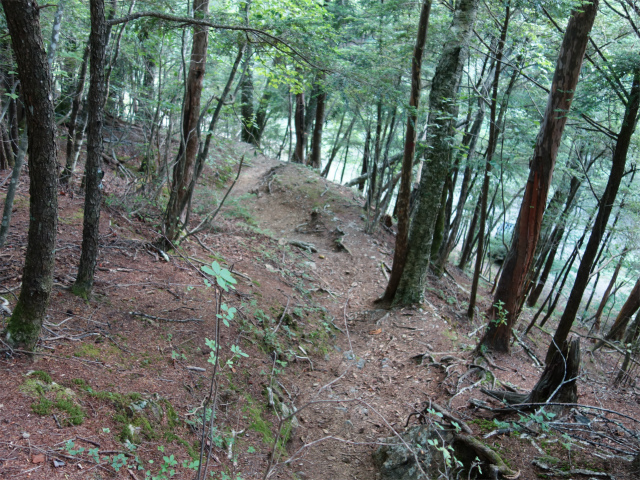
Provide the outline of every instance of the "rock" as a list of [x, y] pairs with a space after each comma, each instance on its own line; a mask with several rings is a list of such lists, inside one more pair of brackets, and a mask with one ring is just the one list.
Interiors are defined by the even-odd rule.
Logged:
[[[402, 436], [403, 440], [413, 449], [416, 455], [410, 452], [395, 436], [380, 440], [388, 445], [380, 445], [373, 454], [373, 460], [380, 473], [380, 480], [425, 480], [429, 478], [438, 478], [438, 470], [444, 471], [442, 454], [429, 445], [429, 440], [436, 440], [438, 445], [442, 446], [441, 434], [448, 444], [453, 435], [441, 430], [437, 432], [434, 427], [427, 425], [418, 425], [407, 430]], [[416, 464], [417, 455], [421, 468]]]
[[62, 467], [66, 465], [64, 461], [56, 459], [53, 459], [53, 464], [54, 468], [58, 468]]

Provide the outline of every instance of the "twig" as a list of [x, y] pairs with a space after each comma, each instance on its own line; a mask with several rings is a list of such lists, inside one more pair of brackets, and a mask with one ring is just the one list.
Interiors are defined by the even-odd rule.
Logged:
[[197, 227], [190, 231], [187, 231], [181, 241], [209, 227], [211, 223], [215, 218], [219, 212], [228, 196], [235, 185], [240, 175], [244, 160], [244, 154], [241, 158], [238, 169], [237, 175], [222, 199], [214, 212], [206, 216]]
[[139, 312], [132, 312], [134, 311], [128, 313], [133, 316], [138, 316], [149, 319], [158, 321], [178, 323], [197, 322], [203, 322], [203, 320], [198, 318], [178, 319], [170, 319], [146, 314]]
[[279, 322], [273, 332], [274, 335], [278, 330], [282, 322], [286, 315], [288, 307], [290, 302], [290, 298], [288, 296], [287, 299], [287, 303], [283, 312], [280, 318]]

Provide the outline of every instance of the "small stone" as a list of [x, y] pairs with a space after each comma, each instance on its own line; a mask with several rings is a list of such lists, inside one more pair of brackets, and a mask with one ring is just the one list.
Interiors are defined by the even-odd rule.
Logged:
[[53, 465], [55, 468], [59, 468], [64, 466], [66, 465], [64, 461], [56, 459], [53, 459]]
[[22, 438], [25, 439], [26, 439], [30, 438], [30, 434], [26, 432], [23, 432], [22, 434]]
[[336, 458], [332, 456], [328, 456], [327, 459], [329, 461], [335, 461], [336, 459]]

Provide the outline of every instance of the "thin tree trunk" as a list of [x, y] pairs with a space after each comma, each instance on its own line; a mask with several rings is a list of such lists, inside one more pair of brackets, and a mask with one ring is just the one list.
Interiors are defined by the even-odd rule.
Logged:
[[55, 117], [52, 93], [52, 81], [44, 47], [39, 17], [40, 7], [34, 2], [2, 0], [7, 24], [11, 37], [21, 83], [29, 137], [28, 150], [30, 183], [29, 222], [28, 238], [20, 294], [18, 301], [5, 331], [5, 339], [10, 345], [30, 350], [34, 348], [38, 339], [49, 301], [53, 277], [57, 224], [57, 151]]
[[472, 281], [467, 317], [473, 321], [479, 279], [482, 266], [484, 242], [485, 242], [485, 230], [487, 218], [487, 200], [489, 192], [490, 179], [493, 157], [495, 153], [497, 145], [497, 138], [499, 134], [499, 128], [496, 122], [498, 99], [498, 92], [502, 58], [507, 35], [511, 11], [510, 8], [510, 2], [507, 2], [505, 9], [505, 18], [503, 22], [496, 58], [495, 74], [492, 89], [490, 116], [489, 136], [486, 159], [480, 211], [480, 224], [478, 246], [474, 273]]
[[601, 325], [601, 320], [602, 314], [607, 303], [618, 276], [626, 255], [626, 248], [625, 253], [621, 255], [619, 260], [613, 273], [610, 281], [604, 293], [594, 316], [594, 322], [592, 330], [597, 333], [600, 331]]
[[72, 289], [73, 293], [86, 299], [90, 294], [93, 286], [95, 269], [99, 247], [99, 225], [103, 186], [102, 181], [104, 173], [101, 169], [102, 153], [103, 149], [102, 140], [102, 133], [104, 118], [104, 105], [106, 97], [105, 80], [105, 67], [106, 45], [108, 34], [105, 16], [104, 0], [90, 0], [91, 28], [90, 40], [91, 46], [90, 81], [88, 99], [88, 122], [87, 159], [85, 167], [85, 181], [86, 189], [85, 194], [82, 249], [77, 277]]
[[52, 27], [51, 38], [49, 45], [47, 56], [47, 61], [50, 69], [52, 69], [52, 66], [59, 43], [61, 26], [63, 18], [64, 10], [64, 6], [65, 2], [63, 0], [59, 0], [54, 18]]
[[[474, 239], [476, 235], [476, 228], [480, 214], [481, 202], [478, 202], [474, 208], [473, 214], [469, 224], [465, 238], [463, 243], [463, 247], [459, 261], [458, 267], [462, 270], [465, 270], [471, 257], [474, 243]], [[482, 195], [481, 191], [478, 195]]]
[[[320, 85], [320, 91], [318, 95], [317, 101], [315, 125], [314, 126], [312, 138], [311, 153], [309, 163], [310, 167], [319, 169], [321, 166], [321, 153], [322, 135], [324, 123], [325, 112], [326, 92]], [[322, 77], [318, 80], [322, 82]]]
[[346, 116], [346, 110], [342, 114], [337, 133], [335, 137], [331, 151], [330, 156], [325, 167], [322, 171], [321, 176], [327, 178], [332, 163], [334, 159], [338, 152], [344, 120]]
[[69, 122], [67, 138], [66, 159], [65, 166], [61, 175], [60, 180], [61, 184], [68, 184], [74, 172], [75, 168], [74, 142], [76, 130], [78, 127], [78, 117], [82, 103], [82, 95], [86, 79], [87, 66], [90, 50], [90, 42], [85, 49], [82, 62], [79, 70], [74, 97], [73, 98], [71, 114]]
[[461, 0], [456, 2], [454, 15], [450, 30], [451, 36], [444, 46], [433, 78], [430, 99], [427, 138], [431, 148], [425, 151], [423, 169], [420, 182], [418, 206], [413, 219], [401, 277], [393, 299], [394, 304], [399, 305], [413, 304], [422, 301], [429, 266], [434, 227], [439, 208], [441, 193], [451, 164], [452, 140], [454, 136], [454, 126], [458, 111], [457, 97], [463, 68], [468, 52], [468, 45], [476, 18], [478, 0]]
[[303, 164], [304, 162], [305, 142], [305, 132], [304, 128], [305, 120], [305, 104], [304, 93], [300, 93], [296, 94], [296, 105], [294, 117], [294, 123], [296, 139], [296, 142], [293, 155], [293, 162]]
[[15, 195], [17, 190], [26, 152], [28, 139], [27, 134], [27, 129], [26, 127], [21, 139], [19, 151], [14, 163], [11, 180], [8, 187], [4, 204], [2, 220], [0, 226], [0, 249], [5, 245], [10, 225]]
[[553, 340], [549, 347], [546, 358], [550, 360], [553, 355], [557, 345], [562, 345], [567, 338], [580, 305], [582, 297], [590, 278], [589, 273], [598, 252], [599, 245], [605, 233], [609, 217], [615, 201], [623, 175], [630, 143], [636, 124], [640, 102], [640, 68], [634, 71], [633, 81], [621, 128], [618, 135], [612, 161], [611, 172], [600, 202], [593, 230], [586, 247], [579, 266], [575, 282], [566, 304]]
[[[367, 175], [369, 172], [369, 167], [371, 136], [370, 128], [367, 126], [365, 141], [363, 152], [362, 166], [361, 171], [361, 176]], [[365, 187], [366, 179], [362, 179], [358, 184], [358, 191], [363, 192]]]
[[[593, 216], [591, 216], [585, 227], [583, 234], [575, 245], [573, 250], [563, 267], [556, 277], [549, 293], [547, 297], [525, 330], [525, 335], [529, 332], [544, 309], [545, 305], [549, 302], [549, 306], [547, 312], [540, 324], [541, 328], [551, 316], [558, 302], [565, 284], [574, 262], [578, 255], [588, 231], [590, 229]], [[554, 297], [554, 290], [560, 281], [560, 284]], [[555, 298], [552, 303], [551, 298]]]
[[[245, 64], [244, 69], [244, 73], [241, 80], [241, 121], [242, 125], [241, 136], [242, 141], [255, 145], [254, 130], [254, 124], [255, 120], [254, 116], [253, 95], [254, 91], [253, 78], [253, 71], [251, 63], [252, 49], [249, 45], [244, 60]], [[243, 5], [249, 5], [248, 2]]]
[[[184, 101], [182, 122], [181, 141], [173, 173], [172, 188], [164, 219], [164, 234], [166, 238], [159, 241], [165, 250], [170, 248], [169, 242], [173, 242], [179, 238], [186, 215], [186, 209], [191, 197], [190, 186], [194, 176], [199, 143], [199, 136], [198, 127], [200, 116], [201, 95], [206, 68], [206, 61], [208, 41], [208, 27], [197, 25], [193, 27], [193, 41]], [[208, 12], [209, 0], [194, 0], [193, 9], [195, 16], [206, 16]]]
[[[606, 340], [615, 340], [613, 341], [621, 340], [624, 334], [629, 321], [634, 314], [640, 307], [640, 278], [634, 286], [617, 316], [611, 328], [605, 337]], [[597, 349], [603, 342], [599, 342], [596, 347]]]
[[[350, 128], [347, 135], [345, 152], [344, 159], [344, 163], [343, 168], [341, 173], [340, 182], [342, 185], [344, 178], [345, 172], [347, 164], [350, 144], [350, 140], [351, 134], [353, 130], [354, 129]], [[352, 125], [353, 127], [353, 122]]]
[[252, 135], [256, 146], [260, 147], [262, 137], [267, 124], [269, 107], [274, 93], [267, 82], [265, 86], [263, 93], [258, 103], [258, 107], [256, 113], [255, 122]]
[[[580, 179], [573, 175], [570, 181], [570, 187], [564, 208], [550, 236], [547, 241], [547, 246], [543, 247], [540, 257], [546, 257], [546, 261], [539, 277], [536, 285], [530, 292], [527, 299], [527, 305], [532, 308], [537, 302], [547, 280], [554, 263], [560, 242], [564, 235], [568, 215], [581, 183]], [[535, 273], [531, 281], [532, 285], [537, 276]]]
[[[492, 350], [508, 352], [512, 333], [525, 292], [526, 279], [531, 266], [539, 237], [542, 220], [558, 150], [579, 76], [584, 55], [589, 36], [598, 8], [598, 0], [582, 5], [579, 10], [574, 11], [567, 26], [558, 58], [546, 109], [532, 158], [530, 172], [510, 250], [497, 288], [493, 303], [488, 312], [488, 326], [480, 344]], [[505, 322], [496, 322], [499, 307], [507, 312]]]

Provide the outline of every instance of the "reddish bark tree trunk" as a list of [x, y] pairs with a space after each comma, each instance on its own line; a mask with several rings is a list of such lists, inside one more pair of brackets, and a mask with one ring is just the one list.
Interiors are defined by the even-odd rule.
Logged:
[[[183, 108], [182, 131], [181, 140], [176, 163], [173, 173], [173, 183], [169, 201], [167, 206], [164, 223], [164, 232], [167, 239], [173, 241], [179, 238], [182, 225], [191, 193], [190, 188], [194, 175], [199, 143], [199, 137], [198, 126], [200, 114], [201, 96], [205, 72], [208, 41], [208, 27], [194, 25], [193, 42]], [[202, 17], [207, 15], [209, 0], [194, 0], [193, 5], [194, 16]], [[164, 245], [165, 249], [170, 246]]]
[[621, 340], [623, 336], [629, 321], [634, 314], [640, 307], [640, 279], [639, 279], [630, 293], [615, 320], [610, 330], [604, 338], [608, 340]]
[[409, 209], [411, 190], [411, 181], [416, 142], [416, 125], [420, 94], [421, 69], [423, 53], [427, 36], [431, 4], [431, 0], [423, 0], [418, 26], [418, 31], [412, 59], [411, 88], [401, 175], [397, 203], [398, 229], [396, 237], [393, 265], [388, 284], [382, 300], [389, 302], [393, 300], [403, 272], [408, 248], [409, 216]]
[[638, 112], [640, 105], [640, 69], [635, 69], [633, 81], [622, 124], [617, 140], [612, 160], [611, 172], [600, 202], [593, 230], [584, 252], [576, 275], [576, 279], [568, 299], [552, 342], [549, 347], [546, 358], [548, 362], [551, 359], [558, 345], [562, 345], [567, 338], [581, 302], [583, 294], [589, 281], [591, 268], [597, 255], [600, 243], [605, 233], [607, 225], [624, 173], [627, 155], [633, 133], [635, 129]]
[[[526, 278], [533, 261], [536, 245], [539, 238], [542, 220], [558, 150], [579, 76], [589, 36], [598, 8], [598, 0], [594, 0], [573, 13], [566, 29], [558, 58], [546, 109], [532, 158], [529, 177], [510, 249], [495, 295], [493, 304], [488, 313], [488, 327], [480, 344], [492, 350], [508, 352], [509, 348], [512, 328], [516, 321], [525, 291]], [[498, 306], [507, 312], [505, 322], [496, 322], [498, 311]]]

